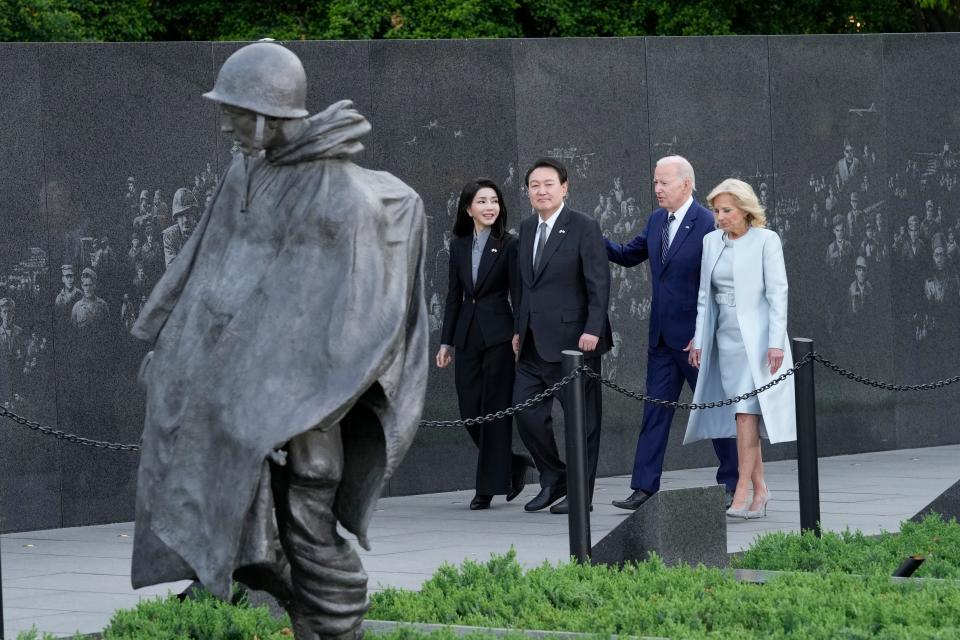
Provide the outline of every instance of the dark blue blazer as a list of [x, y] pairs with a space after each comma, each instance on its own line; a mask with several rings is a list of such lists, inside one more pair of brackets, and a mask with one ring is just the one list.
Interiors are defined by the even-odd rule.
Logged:
[[661, 263], [661, 231], [668, 214], [664, 208], [655, 210], [650, 216], [643, 232], [626, 244], [615, 243], [605, 238], [608, 260], [622, 266], [631, 267], [649, 259], [652, 284], [651, 314], [649, 324], [649, 346], [659, 345], [661, 337], [668, 348], [684, 349], [694, 336], [697, 310], [703, 237], [716, 228], [713, 213], [694, 200], [684, 217], [675, 237], [669, 248], [665, 262]]

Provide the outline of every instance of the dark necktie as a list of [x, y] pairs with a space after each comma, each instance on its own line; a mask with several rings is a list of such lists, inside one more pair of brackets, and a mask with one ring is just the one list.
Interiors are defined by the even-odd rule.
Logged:
[[662, 227], [661, 242], [661, 265], [665, 262], [670, 243], [670, 224], [676, 219], [675, 215], [671, 213], [665, 222]]
[[541, 222], [539, 226], [539, 231], [535, 255], [534, 258], [534, 272], [538, 269], [540, 264], [542, 255], [545, 247], [547, 231], [548, 226], [546, 222]]

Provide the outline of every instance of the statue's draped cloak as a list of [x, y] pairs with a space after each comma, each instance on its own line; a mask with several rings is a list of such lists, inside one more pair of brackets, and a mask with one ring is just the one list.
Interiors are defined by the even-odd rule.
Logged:
[[132, 331], [139, 338], [155, 342], [153, 355], [140, 372], [148, 393], [139, 473], [132, 581], [135, 587], [195, 577], [217, 596], [228, 597], [234, 570], [249, 565], [283, 565], [272, 509], [261, 508], [270, 483], [269, 453], [300, 433], [342, 422], [345, 472], [333, 507], [338, 520], [366, 546], [366, 531], [377, 496], [410, 445], [422, 412], [427, 374], [427, 329], [422, 277], [425, 248], [425, 219], [421, 200], [409, 187], [389, 174], [363, 169], [348, 159], [362, 148], [358, 140], [371, 127], [345, 100], [310, 118], [306, 133], [264, 158], [235, 157], [191, 238], [155, 288]]

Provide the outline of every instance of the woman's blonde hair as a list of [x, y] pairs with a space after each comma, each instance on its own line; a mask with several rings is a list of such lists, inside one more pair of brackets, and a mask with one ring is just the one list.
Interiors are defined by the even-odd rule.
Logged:
[[723, 181], [712, 190], [707, 197], [708, 204], [712, 210], [715, 198], [723, 194], [730, 195], [735, 201], [737, 207], [745, 213], [746, 220], [749, 226], [758, 227], [766, 227], [766, 219], [764, 209], [753, 189], [747, 182], [731, 178]]

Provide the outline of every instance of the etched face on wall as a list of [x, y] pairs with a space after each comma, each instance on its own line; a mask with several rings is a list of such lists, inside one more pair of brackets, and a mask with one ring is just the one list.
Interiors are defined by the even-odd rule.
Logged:
[[81, 286], [85, 297], [90, 298], [94, 297], [96, 292], [96, 282], [92, 277], [88, 276], [81, 277]]

